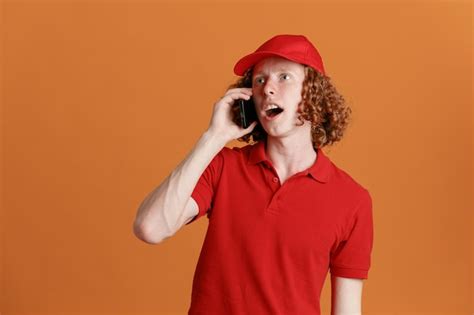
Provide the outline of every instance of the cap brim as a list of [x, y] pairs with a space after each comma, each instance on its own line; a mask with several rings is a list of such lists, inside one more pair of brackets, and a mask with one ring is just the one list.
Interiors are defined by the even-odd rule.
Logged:
[[284, 58], [288, 60], [300, 63], [300, 62], [287, 57], [283, 54], [280, 54], [272, 52], [265, 51], [261, 51], [259, 52], [255, 52], [243, 57], [235, 64], [234, 68], [234, 72], [236, 75], [243, 76], [247, 70], [248, 69], [256, 64], [263, 59], [269, 57], [275, 56]]

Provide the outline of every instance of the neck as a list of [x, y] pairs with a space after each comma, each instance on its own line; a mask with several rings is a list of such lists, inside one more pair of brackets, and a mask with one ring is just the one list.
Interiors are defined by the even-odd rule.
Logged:
[[317, 157], [317, 154], [313, 147], [311, 136], [302, 138], [297, 141], [295, 139], [285, 138], [276, 138], [268, 136], [266, 140], [266, 153], [276, 170], [286, 174], [293, 174], [307, 169], [313, 165]]

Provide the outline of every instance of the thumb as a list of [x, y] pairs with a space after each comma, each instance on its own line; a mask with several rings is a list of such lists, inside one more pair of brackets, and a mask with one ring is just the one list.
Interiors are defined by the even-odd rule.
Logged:
[[257, 121], [252, 122], [247, 128], [246, 128], [243, 130], [250, 131], [257, 125]]
[[255, 121], [251, 123], [247, 128], [243, 129], [243, 134], [246, 135], [251, 133], [257, 124], [257, 121]]

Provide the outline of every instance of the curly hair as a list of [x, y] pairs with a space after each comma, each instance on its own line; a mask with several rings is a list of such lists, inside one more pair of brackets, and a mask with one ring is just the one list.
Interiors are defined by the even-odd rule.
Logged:
[[[336, 142], [341, 140], [350, 120], [351, 112], [351, 108], [347, 105], [343, 96], [339, 94], [335, 87], [331, 82], [329, 77], [319, 72], [308, 66], [304, 66], [305, 76], [302, 86], [302, 100], [298, 106], [298, 119], [303, 126], [304, 120], [311, 122], [311, 129], [313, 148], [315, 149], [334, 144]], [[250, 133], [239, 138], [237, 140], [249, 143], [251, 139], [256, 142], [266, 139], [267, 134], [259, 121], [256, 126]], [[246, 71], [243, 77], [239, 78], [236, 82], [228, 87], [231, 88], [252, 87], [252, 67]], [[237, 124], [240, 119], [238, 106], [233, 106], [233, 119]]]

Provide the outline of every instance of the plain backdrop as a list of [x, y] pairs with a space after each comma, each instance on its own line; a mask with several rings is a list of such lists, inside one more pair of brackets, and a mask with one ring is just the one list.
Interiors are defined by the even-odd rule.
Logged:
[[[330, 159], [369, 190], [373, 199], [375, 241], [369, 278], [363, 285], [363, 314], [379, 315], [412, 314], [473, 314], [474, 193], [473, 186], [472, 2], [462, 1], [331, 1], [164, 2], [160, 1], [7, 1], [1, 3], [1, 194], [0, 311], [2, 315], [40, 314], [186, 314], [189, 305], [193, 275], [208, 223], [206, 216], [179, 231], [175, 236], [158, 245], [145, 244], [132, 234], [132, 224], [140, 202], [180, 163], [209, 125], [213, 104], [236, 79], [232, 71], [234, 63], [276, 33], [305, 34], [320, 50], [329, 76], [353, 110], [352, 122], [342, 142], [324, 149]], [[330, 314], [329, 274], [322, 295], [322, 313]], [[228, 147], [245, 145], [233, 140]]]

